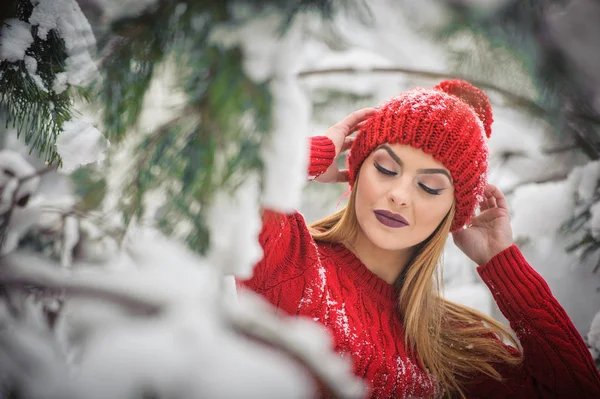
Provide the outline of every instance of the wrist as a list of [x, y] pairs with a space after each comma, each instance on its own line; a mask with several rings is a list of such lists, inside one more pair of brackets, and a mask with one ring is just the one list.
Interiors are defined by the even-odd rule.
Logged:
[[479, 265], [484, 265], [490, 262], [494, 257], [503, 252], [509, 248], [514, 244], [511, 243], [509, 244], [500, 245], [490, 249], [485, 256], [484, 256], [479, 260], [481, 261], [476, 263]]

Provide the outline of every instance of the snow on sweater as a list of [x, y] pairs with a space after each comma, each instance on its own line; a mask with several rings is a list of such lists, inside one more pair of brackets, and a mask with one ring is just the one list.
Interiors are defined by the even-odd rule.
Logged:
[[[276, 307], [291, 315], [309, 317], [325, 326], [333, 337], [336, 351], [352, 359], [355, 373], [369, 384], [371, 398], [441, 397], [442, 393], [435, 381], [405, 350], [403, 325], [396, 307], [397, 293], [395, 288], [368, 270], [355, 255], [342, 244], [315, 242], [310, 235], [303, 217], [298, 212], [288, 215], [265, 210], [262, 231], [259, 238], [265, 257], [256, 265], [252, 279], [238, 283], [262, 295]], [[587, 347], [563, 309], [553, 296], [544, 280], [526, 261], [517, 247], [513, 245], [477, 269], [518, 338], [523, 349], [524, 361], [520, 367], [496, 366], [505, 379], [501, 382], [479, 375], [464, 387], [468, 398], [600, 398], [600, 377]], [[333, 160], [335, 152], [331, 141], [323, 137], [311, 138], [311, 154], [309, 175], [314, 176], [325, 170]], [[517, 349], [510, 347], [511, 352], [518, 354]]]

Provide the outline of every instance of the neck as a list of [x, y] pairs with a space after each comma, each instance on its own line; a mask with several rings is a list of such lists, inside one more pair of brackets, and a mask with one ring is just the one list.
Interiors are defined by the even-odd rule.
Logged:
[[370, 271], [389, 284], [393, 284], [398, 278], [410, 260], [413, 254], [413, 250], [409, 249], [393, 251], [383, 249], [376, 246], [360, 232], [355, 239], [345, 244], [365, 266]]

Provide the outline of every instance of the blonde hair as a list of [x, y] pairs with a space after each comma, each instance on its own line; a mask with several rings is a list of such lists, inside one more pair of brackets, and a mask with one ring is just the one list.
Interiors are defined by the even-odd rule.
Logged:
[[[507, 339], [516, 347], [517, 343], [507, 328], [497, 321], [473, 309], [448, 301], [441, 296], [442, 278], [440, 264], [445, 244], [454, 216], [454, 204], [446, 217], [430, 237], [418, 245], [411, 260], [405, 267], [395, 284], [398, 291], [398, 310], [404, 326], [406, 348], [419, 363], [421, 367], [434, 377], [448, 397], [457, 394], [464, 398], [463, 383], [476, 374], [483, 374], [497, 380], [503, 379], [493, 365], [503, 363], [514, 366], [522, 363], [522, 357], [510, 353], [502, 343], [501, 339]], [[355, 211], [355, 200], [358, 181], [358, 176], [346, 207], [341, 210], [310, 225], [309, 229], [314, 239], [320, 241], [342, 243], [354, 240], [359, 229]]]

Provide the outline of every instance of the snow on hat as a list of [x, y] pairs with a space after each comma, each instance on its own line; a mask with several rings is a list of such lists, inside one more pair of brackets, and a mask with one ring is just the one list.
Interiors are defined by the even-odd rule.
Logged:
[[482, 198], [487, 179], [488, 159], [489, 155], [487, 141], [491, 134], [492, 114], [488, 97], [483, 91], [463, 80], [446, 80], [431, 89], [418, 88], [407, 91], [387, 101], [378, 108], [375, 114], [366, 121], [365, 125], [358, 134], [348, 157], [348, 164], [350, 185], [353, 186], [362, 163], [374, 149], [385, 143], [395, 143], [409, 145], [431, 155], [450, 171], [455, 189], [456, 211], [450, 231], [456, 231], [469, 222]]

